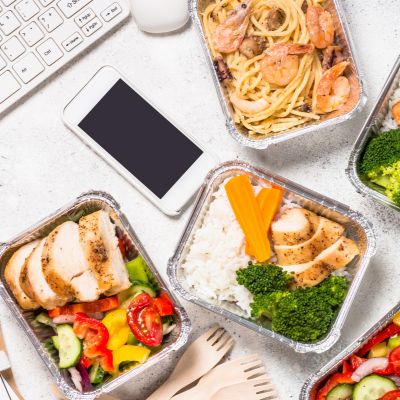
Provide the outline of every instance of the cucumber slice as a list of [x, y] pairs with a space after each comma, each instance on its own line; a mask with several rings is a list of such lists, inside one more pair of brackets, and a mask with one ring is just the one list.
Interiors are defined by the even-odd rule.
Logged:
[[104, 379], [105, 375], [105, 373], [98, 361], [95, 361], [91, 367], [89, 375], [90, 378], [90, 382], [94, 385], [98, 385], [102, 383]]
[[68, 324], [65, 324], [57, 326], [57, 330], [59, 343], [59, 354], [60, 360], [59, 367], [62, 369], [69, 368], [75, 366], [78, 362], [81, 356], [82, 350], [82, 343], [75, 334], [72, 327]]
[[142, 284], [137, 284], [133, 286], [132, 286], [130, 290], [133, 292], [133, 295], [143, 292], [147, 293], [151, 296], [153, 297], [157, 297], [157, 295], [153, 288], [150, 287], [150, 286]]
[[328, 394], [326, 398], [326, 400], [351, 400], [353, 391], [353, 385], [347, 384], [339, 384], [331, 390]]
[[397, 389], [396, 384], [389, 378], [373, 374], [364, 378], [358, 383], [354, 387], [353, 395], [352, 396], [352, 400], [375, 400], [379, 399], [388, 392]]
[[40, 324], [49, 326], [55, 329], [56, 328], [56, 324], [53, 323], [53, 321], [46, 313], [42, 312], [43, 313], [38, 314], [35, 319], [35, 322]]
[[57, 336], [52, 336], [51, 338], [53, 345], [55, 348], [55, 349], [59, 351], [60, 350], [59, 343], [59, 337]]

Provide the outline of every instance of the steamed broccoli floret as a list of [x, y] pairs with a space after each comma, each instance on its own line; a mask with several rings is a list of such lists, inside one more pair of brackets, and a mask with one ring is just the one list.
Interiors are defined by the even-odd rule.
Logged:
[[374, 183], [385, 188], [385, 194], [400, 206], [400, 129], [396, 129], [381, 133], [379, 136], [371, 140], [366, 150], [360, 165], [360, 171], [364, 174]]
[[400, 129], [395, 129], [380, 134], [375, 138], [372, 139], [368, 145], [361, 162], [360, 168], [361, 172], [367, 175], [374, 172], [379, 172], [380, 167], [387, 167], [400, 160]]
[[251, 317], [256, 318], [266, 317], [272, 320], [278, 308], [279, 304], [283, 298], [289, 295], [290, 291], [275, 291], [267, 294], [261, 294], [254, 296], [253, 301], [250, 306], [251, 310]]
[[272, 263], [265, 264], [259, 263], [255, 264], [249, 263], [249, 267], [240, 269], [236, 271], [237, 277], [237, 282], [241, 285], [245, 286], [253, 295], [264, 294], [274, 291], [287, 289], [289, 282], [293, 280], [293, 276], [287, 273], [280, 267]]
[[272, 330], [294, 340], [302, 342], [314, 342], [326, 335], [335, 316], [335, 313], [342, 303], [346, 295], [349, 283], [345, 277], [331, 276], [319, 285], [309, 288], [299, 288], [295, 290], [276, 291], [265, 295], [256, 295], [251, 306], [251, 313], [254, 318], [266, 317], [272, 319]]

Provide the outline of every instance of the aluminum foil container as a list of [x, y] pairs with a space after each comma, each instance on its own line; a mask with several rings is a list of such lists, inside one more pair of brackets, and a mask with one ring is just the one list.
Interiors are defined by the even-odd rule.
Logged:
[[219, 82], [218, 77], [213, 64], [213, 60], [202, 22], [202, 13], [212, 0], [189, 0], [189, 6], [191, 18], [198, 31], [209, 67], [211, 72], [218, 96], [226, 121], [226, 125], [229, 132], [239, 143], [245, 146], [258, 149], [265, 149], [269, 146], [313, 131], [333, 126], [350, 119], [365, 105], [367, 99], [364, 80], [360, 70], [356, 52], [350, 34], [344, 11], [339, 0], [325, 0], [324, 7], [332, 14], [336, 35], [340, 44], [343, 48], [344, 55], [349, 59], [350, 65], [347, 70], [346, 75], [350, 81], [351, 91], [348, 101], [341, 109], [333, 112], [326, 115], [322, 115], [319, 121], [309, 123], [300, 127], [296, 127], [273, 136], [254, 138], [249, 137], [247, 130], [240, 124], [235, 123], [233, 116], [233, 110], [227, 95], [224, 85]]
[[[240, 161], [231, 161], [220, 165], [209, 173], [199, 192], [194, 209], [187, 224], [173, 257], [169, 260], [167, 273], [171, 283], [176, 291], [185, 299], [232, 320], [252, 330], [281, 342], [300, 353], [314, 352], [321, 353], [326, 351], [333, 346], [340, 336], [340, 332], [370, 260], [376, 250], [376, 242], [374, 233], [371, 225], [363, 215], [336, 201], [314, 192], [269, 171], [257, 168]], [[185, 277], [181, 266], [191, 246], [194, 234], [201, 224], [212, 200], [212, 195], [226, 179], [239, 174], [247, 174], [254, 184], [266, 181], [277, 185], [285, 190], [285, 195], [294, 202], [320, 215], [342, 224], [345, 228], [346, 236], [356, 241], [360, 250], [360, 255], [347, 267], [347, 271], [351, 274], [352, 280], [348, 293], [342, 306], [336, 317], [328, 334], [318, 342], [312, 343], [303, 343], [292, 340], [272, 331], [271, 326], [262, 326], [251, 320], [239, 315], [239, 310], [232, 306], [232, 303], [224, 302], [213, 304], [199, 297], [196, 292], [185, 284]]]
[[[59, 388], [67, 398], [77, 400], [93, 400], [101, 394], [110, 392], [129, 380], [134, 378], [144, 371], [184, 345], [187, 341], [191, 325], [186, 313], [173, 293], [168, 288], [154, 266], [131, 226], [122, 212], [118, 203], [108, 193], [93, 191], [81, 195], [75, 200], [20, 234], [8, 242], [0, 245], [0, 294], [8, 307], [14, 315], [55, 379]], [[7, 262], [15, 251], [24, 244], [47, 235], [58, 225], [68, 220], [77, 220], [82, 216], [101, 209], [107, 211], [111, 216], [117, 226], [121, 228], [123, 232], [127, 234], [138, 252], [145, 260], [161, 287], [169, 294], [175, 305], [177, 316], [177, 325], [171, 334], [163, 350], [153, 356], [145, 363], [107, 382], [100, 387], [90, 392], [80, 393], [75, 387], [71, 380], [68, 372], [59, 369], [57, 363], [57, 355], [48, 353], [44, 345], [44, 341], [54, 334], [54, 331], [46, 327], [37, 328], [32, 325], [35, 315], [33, 311], [22, 311], [8, 287], [4, 277], [4, 269]]]
[[360, 133], [356, 141], [350, 156], [348, 167], [346, 172], [351, 182], [355, 187], [358, 193], [364, 196], [370, 196], [384, 204], [399, 211], [400, 207], [385, 195], [383, 188], [370, 182], [364, 178], [360, 172], [358, 167], [364, 153], [367, 145], [371, 139], [377, 136], [381, 130], [383, 121], [386, 115], [390, 112], [389, 107], [389, 100], [393, 93], [400, 85], [400, 56], [399, 56], [387, 79], [385, 84], [374, 107]]
[[315, 400], [318, 391], [322, 383], [330, 376], [339, 370], [339, 368], [344, 360], [348, 359], [351, 355], [357, 353], [360, 348], [369, 341], [372, 336], [384, 328], [389, 324], [396, 313], [400, 311], [400, 302], [370, 329], [346, 348], [321, 369], [316, 373], [310, 376], [302, 387], [299, 399], [302, 400]]

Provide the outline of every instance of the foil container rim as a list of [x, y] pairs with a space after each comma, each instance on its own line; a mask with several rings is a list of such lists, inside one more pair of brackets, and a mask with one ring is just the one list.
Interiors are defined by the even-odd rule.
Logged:
[[[279, 341], [292, 348], [299, 353], [323, 353], [333, 346], [337, 341], [351, 305], [371, 259], [376, 251], [376, 238], [372, 225], [364, 215], [335, 200], [319, 194], [265, 169], [255, 167], [246, 162], [238, 160], [224, 162], [211, 170], [207, 176], [199, 192], [193, 209], [173, 255], [168, 262], [167, 275], [173, 287], [183, 298], [208, 310], [224, 316], [252, 330]], [[364, 256], [361, 260], [357, 272], [353, 278], [351, 287], [331, 329], [325, 338], [315, 343], [303, 343], [292, 340], [253, 323], [221, 307], [208, 302], [187, 291], [181, 284], [177, 276], [178, 270], [178, 263], [187, 244], [195, 224], [203, 207], [208, 194], [207, 190], [210, 186], [212, 181], [225, 172], [239, 169], [252, 173], [261, 178], [280, 185], [286, 189], [342, 214], [358, 222], [366, 236], [366, 250]]]

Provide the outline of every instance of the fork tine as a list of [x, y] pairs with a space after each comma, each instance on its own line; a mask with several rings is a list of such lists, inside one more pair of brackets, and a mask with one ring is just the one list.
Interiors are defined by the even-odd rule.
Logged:
[[267, 384], [272, 384], [271, 380], [269, 376], [265, 374], [252, 379], [251, 382], [255, 388], [256, 387], [261, 386]]
[[214, 325], [214, 326], [209, 329], [209, 330], [199, 337], [205, 339], [206, 341], [210, 340], [210, 339], [215, 333], [215, 332], [221, 328], [219, 325]]
[[222, 352], [226, 353], [233, 347], [235, 343], [234, 339], [231, 338], [231, 339], [226, 342], [220, 347], [219, 347], [216, 349], [218, 352]]
[[242, 365], [258, 360], [258, 355], [256, 354], [251, 354], [253, 355], [244, 356], [239, 358], [235, 360], [234, 361], [239, 364]]
[[220, 328], [220, 330], [216, 331], [214, 335], [208, 340], [210, 342], [211, 346], [213, 346], [223, 337], [226, 332], [224, 328]]
[[254, 361], [247, 363], [243, 365], [243, 371], [246, 372], [256, 368], [256, 367], [260, 367], [262, 366], [262, 362], [259, 360], [254, 360]]
[[229, 333], [223, 330], [222, 332], [223, 334], [218, 337], [212, 345], [214, 346], [215, 345], [220, 346], [222, 345], [231, 337]]
[[262, 365], [261, 367], [245, 372], [246, 379], [251, 379], [251, 377], [255, 377], [260, 374], [264, 374], [265, 373], [265, 369]]

